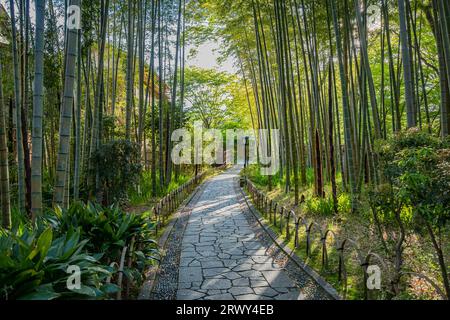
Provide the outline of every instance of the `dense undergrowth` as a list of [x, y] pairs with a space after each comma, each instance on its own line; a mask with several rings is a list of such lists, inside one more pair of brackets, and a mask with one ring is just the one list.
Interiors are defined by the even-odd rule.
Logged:
[[[169, 184], [166, 186], [161, 187], [159, 183], [156, 186], [155, 195], [153, 195], [152, 183], [151, 176], [151, 171], [143, 171], [137, 183], [130, 187], [128, 192], [127, 205], [130, 206], [138, 206], [147, 205], [156, 202], [158, 198], [160, 198], [165, 195], [176, 189], [185, 183], [191, 178], [193, 177], [193, 172], [192, 174], [184, 173], [178, 175], [177, 179], [171, 180]], [[158, 181], [160, 176], [157, 176]]]
[[[155, 219], [152, 208], [159, 198], [176, 189], [190, 179], [189, 175], [180, 174], [168, 185], [163, 188], [158, 187], [156, 198], [152, 194], [152, 186], [149, 179], [150, 173], [143, 172], [135, 184], [125, 183], [129, 192], [123, 193], [115, 204], [104, 206], [94, 202], [73, 201], [68, 208], [48, 209], [34, 221], [14, 208], [12, 218], [12, 228], [8, 230], [0, 227], [0, 300], [27, 299], [47, 300], [54, 299], [96, 299], [135, 298], [144, 280], [146, 270], [159, 260], [159, 250], [156, 240], [158, 236], [155, 231]], [[74, 286], [78, 275], [80, 286]], [[207, 171], [205, 176], [212, 175], [215, 171]]]
[[[267, 177], [261, 176], [257, 166], [251, 166], [242, 172], [271, 198], [287, 208], [292, 209], [310, 222], [314, 222], [324, 230], [332, 230], [337, 239], [352, 239], [357, 243], [360, 251], [365, 254], [372, 252], [380, 256], [386, 264], [382, 266], [382, 289], [369, 292], [369, 298], [392, 299], [442, 299], [446, 294], [450, 241], [450, 236], [448, 223], [450, 215], [450, 161], [449, 142], [435, 138], [426, 133], [415, 130], [411, 130], [395, 137], [386, 142], [377, 144], [377, 152], [380, 165], [380, 182], [376, 185], [364, 185], [362, 192], [354, 197], [354, 211], [351, 204], [352, 197], [344, 187], [341, 175], [337, 174], [337, 185], [338, 213], [334, 211], [331, 184], [325, 184], [325, 197], [315, 197], [313, 183], [309, 178], [308, 184], [302, 187], [301, 192], [305, 200], [298, 205], [294, 204], [293, 189], [286, 193], [284, 182], [277, 177], [273, 177], [271, 191], [268, 187]], [[336, 248], [334, 237], [327, 237], [328, 263], [325, 267], [322, 263], [322, 249], [320, 232], [310, 232], [312, 247], [308, 256], [306, 252], [306, 240], [307, 234], [304, 228], [299, 228], [299, 244], [295, 249], [293, 237], [285, 241], [305, 261], [325, 278], [347, 299], [359, 299], [364, 298], [365, 287], [363, 270], [356, 250], [349, 252], [345, 258], [347, 277], [346, 285], [338, 279], [339, 252]], [[280, 235], [285, 232], [266, 218], [266, 222]], [[421, 276], [425, 276], [438, 286], [438, 290]]]
[[[117, 206], [103, 207], [98, 204], [75, 202], [67, 209], [49, 210], [34, 223], [22, 216], [15, 217], [12, 230], [0, 229], [0, 299], [109, 299], [128, 292], [142, 283], [144, 269], [158, 259], [158, 248], [152, 238], [153, 226], [147, 216], [126, 213]], [[77, 286], [77, 274], [81, 280]]]

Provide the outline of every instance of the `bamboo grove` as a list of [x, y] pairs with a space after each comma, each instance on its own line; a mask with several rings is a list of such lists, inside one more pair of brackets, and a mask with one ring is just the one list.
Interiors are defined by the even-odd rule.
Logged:
[[[180, 174], [180, 166], [174, 169], [170, 157], [171, 132], [183, 122], [183, 109], [186, 23], [185, 18], [185, 1], [131, 0], [71, 1], [40, 0], [32, 2], [28, 0], [10, 1], [1, 5], [1, 61], [2, 81], [0, 86], [1, 142], [1, 186], [3, 225], [8, 228], [11, 223], [10, 213], [12, 206], [34, 218], [42, 214], [46, 206], [67, 207], [73, 199], [105, 201], [94, 155], [107, 143], [121, 139], [137, 146], [139, 157], [151, 174], [153, 196], [159, 194], [170, 184], [172, 177]], [[80, 27], [68, 28], [68, 24], [79, 12], [69, 10], [75, 6], [80, 7]]]
[[[342, 186], [356, 197], [366, 184], [375, 185], [381, 180], [377, 168], [376, 143], [404, 129], [416, 127], [442, 137], [447, 137], [449, 132], [449, 39], [450, 7], [446, 0], [345, 0], [341, 1], [327, 0], [314, 1], [298, 0], [253, 0], [249, 1], [218, 1], [200, 2], [199, 6], [206, 15], [212, 15], [211, 24], [226, 24], [216, 31], [225, 39], [224, 52], [234, 56], [247, 90], [255, 128], [279, 128], [281, 133], [280, 154], [282, 166], [279, 175], [285, 179], [285, 190], [295, 189], [295, 203], [300, 202], [300, 189], [307, 184], [307, 169], [312, 167], [314, 175], [314, 191], [316, 196], [324, 197], [324, 183], [331, 183], [333, 196], [336, 203], [337, 175], [342, 173]], [[234, 12], [224, 21], [223, 16], [230, 11]]]
[[[94, 230], [108, 211], [115, 220], [137, 219], [144, 228], [153, 221], [128, 209], [130, 194], [140, 199], [147, 212], [157, 212], [157, 203], [172, 197], [183, 183], [193, 186], [201, 166], [175, 165], [171, 158], [173, 148], [172, 133], [183, 126], [193, 130], [193, 122], [201, 120], [207, 129], [263, 129], [276, 129], [281, 134], [279, 143], [263, 136], [257, 137], [272, 153], [276, 145], [280, 168], [273, 176], [250, 175], [265, 166], [252, 164], [241, 171], [249, 181], [280, 198], [293, 213], [317, 215], [307, 205], [313, 201], [331, 204], [319, 222], [343, 232], [353, 232], [365, 240], [370, 253], [377, 252], [390, 263], [393, 279], [389, 284], [390, 297], [399, 297], [406, 282], [405, 272], [419, 272], [443, 286], [442, 296], [450, 297], [448, 254], [450, 210], [450, 18], [450, 2], [445, 0], [35, 0], [1, 0], [0, 5], [0, 174], [1, 232], [8, 241], [21, 225], [16, 220], [22, 216], [37, 235], [40, 221], [49, 229], [40, 235], [52, 241], [51, 223], [58, 214], [68, 216], [75, 211], [95, 213], [88, 228]], [[220, 60], [233, 60], [229, 71], [200, 68], [190, 61], [205, 43], [219, 46]], [[348, 201], [342, 210], [339, 200], [342, 195]], [[57, 235], [67, 237], [66, 228], [60, 228]], [[309, 241], [312, 223], [305, 235]], [[322, 245], [328, 240], [320, 233]], [[115, 254], [117, 242], [111, 241]], [[140, 197], [145, 186], [145, 198]], [[145, 242], [146, 233], [139, 236]]]

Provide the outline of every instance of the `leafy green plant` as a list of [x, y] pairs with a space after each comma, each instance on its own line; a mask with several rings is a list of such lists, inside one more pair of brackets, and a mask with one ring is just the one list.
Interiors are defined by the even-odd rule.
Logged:
[[[152, 184], [151, 171], [143, 171], [138, 179], [139, 181], [135, 186], [131, 186], [128, 194], [128, 198], [131, 205], [139, 205], [147, 202], [151, 199], [152, 195]], [[159, 189], [159, 184], [157, 184], [157, 188]]]
[[[306, 200], [305, 205], [307, 211], [312, 214], [316, 215], [327, 216], [331, 216], [335, 215], [333, 199], [330, 195], [330, 197], [322, 198], [316, 197], [312, 197]], [[349, 195], [345, 193], [341, 193], [338, 197], [338, 211], [340, 215], [343, 215], [351, 213], [351, 204]]]
[[[85, 252], [85, 248], [89, 240], [80, 240], [80, 230], [71, 229], [63, 235], [55, 239], [51, 228], [47, 228], [42, 232], [26, 229], [21, 232], [13, 232], [8, 230], [0, 229], [0, 299], [30, 299], [47, 300], [59, 298], [69, 299], [78, 298], [104, 299], [118, 290], [117, 286], [106, 283], [107, 277], [112, 275], [113, 269], [99, 263], [100, 255], [91, 255]], [[67, 282], [69, 275], [67, 272], [70, 266], [76, 266], [80, 268], [81, 274], [81, 285], [79, 289], [68, 289]]]
[[[152, 184], [151, 171], [143, 171], [140, 175], [139, 182], [135, 185], [129, 188], [128, 195], [129, 204], [135, 206], [143, 204], [147, 204], [152, 198]], [[158, 183], [156, 189], [156, 195], [161, 197], [167, 194], [176, 189], [187, 182], [191, 177], [190, 175], [180, 174], [176, 179], [172, 179], [168, 186], [161, 187]]]
[[[450, 297], [450, 285], [445, 258], [444, 248], [441, 239], [442, 231], [446, 230], [450, 215], [450, 146], [449, 141], [441, 140], [416, 129], [410, 129], [383, 143], [378, 146], [383, 177], [390, 192], [390, 200], [397, 202], [395, 211], [389, 207], [387, 211], [393, 212], [397, 211], [397, 221], [401, 222], [406, 216], [416, 221], [415, 228], [424, 230], [429, 236], [436, 253], [441, 271], [443, 285], [447, 296]], [[377, 207], [386, 208], [386, 203], [378, 201]]]
[[62, 209], [58, 208], [46, 215], [46, 218], [61, 235], [75, 228], [80, 228], [81, 235], [82, 239], [89, 239], [87, 246], [90, 252], [102, 252], [111, 260], [118, 261], [122, 248], [131, 243], [132, 239], [138, 244], [152, 244], [149, 252], [150, 256], [153, 260], [155, 252], [153, 250], [155, 246], [148, 240], [151, 239], [154, 226], [151, 221], [142, 215], [130, 214], [126, 213], [117, 206], [103, 207], [97, 204], [91, 203], [86, 204], [79, 202], [75, 202], [67, 209]]
[[127, 190], [132, 186], [138, 183], [142, 167], [140, 160], [139, 145], [125, 140], [116, 140], [102, 145], [93, 157], [94, 163], [92, 175], [98, 175], [100, 182], [100, 190], [97, 191], [103, 195], [103, 203], [108, 205], [117, 202], [122, 202], [127, 200]]
[[[49, 211], [34, 224], [26, 219], [14, 218], [15, 224], [12, 231], [0, 229], [0, 299], [49, 299], [62, 298], [66, 299], [77, 298], [102, 299], [109, 298], [110, 294], [119, 291], [119, 287], [108, 283], [107, 279], [116, 280], [119, 271], [123, 273], [128, 284], [132, 283], [138, 285], [142, 282], [144, 269], [158, 259], [157, 243], [152, 239], [153, 225], [146, 215], [127, 214], [117, 206], [105, 207], [91, 203], [74, 202], [68, 209], [57, 209]], [[69, 290], [66, 285], [69, 275], [66, 270], [74, 264], [81, 269], [81, 289]], [[127, 246], [124, 269], [119, 270], [123, 248]]]
[[322, 198], [312, 197], [306, 201], [306, 207], [308, 212], [312, 214], [328, 216], [332, 216], [334, 213], [334, 209], [333, 200], [330, 196], [330, 198]]
[[[251, 180], [256, 184], [262, 186], [267, 186], [269, 183], [269, 176], [267, 175], [263, 175], [262, 176], [260, 168], [261, 169], [260, 165], [254, 164], [247, 166], [247, 168], [241, 173], [246, 176], [251, 177]], [[271, 182], [273, 186], [283, 184], [283, 179], [282, 181], [279, 174], [274, 174], [276, 175], [271, 176]]]
[[347, 193], [342, 193], [338, 195], [338, 210], [339, 214], [350, 214], [352, 210], [351, 203], [351, 199], [349, 194]]

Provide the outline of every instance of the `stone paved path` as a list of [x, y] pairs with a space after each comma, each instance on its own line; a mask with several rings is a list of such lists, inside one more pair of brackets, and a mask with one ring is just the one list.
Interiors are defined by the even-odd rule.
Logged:
[[239, 169], [233, 168], [209, 180], [202, 194], [194, 205], [182, 241], [179, 269], [177, 299], [187, 300], [200, 299], [211, 299], [215, 300], [226, 299], [308, 299], [296, 285], [285, 269], [280, 267], [267, 252], [266, 247], [259, 241], [240, 207], [233, 180], [238, 175]]

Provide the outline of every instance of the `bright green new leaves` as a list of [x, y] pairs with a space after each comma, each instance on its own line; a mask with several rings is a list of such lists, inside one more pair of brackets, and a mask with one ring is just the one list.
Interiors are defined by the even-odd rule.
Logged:
[[185, 70], [186, 108], [187, 115], [190, 124], [196, 121], [202, 121], [204, 128], [218, 129], [235, 128], [248, 129], [251, 124], [245, 94], [242, 90], [242, 86], [237, 77], [224, 72], [217, 71], [212, 69], [204, 69], [193, 67]]

